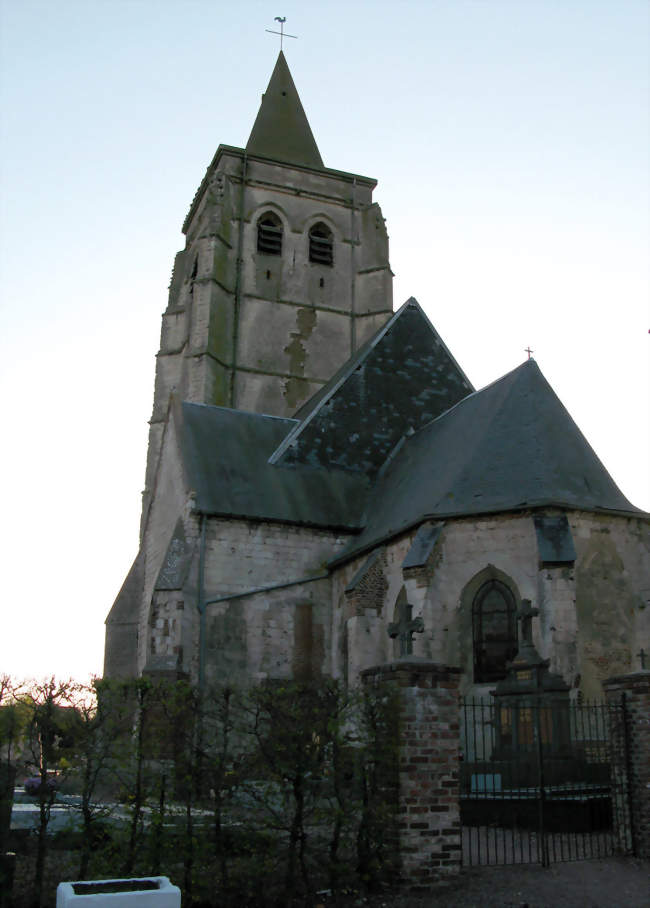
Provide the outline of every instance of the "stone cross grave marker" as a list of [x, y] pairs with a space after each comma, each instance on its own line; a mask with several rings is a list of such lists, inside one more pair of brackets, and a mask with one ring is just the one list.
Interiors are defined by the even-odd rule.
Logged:
[[523, 599], [520, 607], [517, 611], [517, 618], [521, 623], [522, 641], [524, 645], [533, 646], [532, 635], [532, 618], [539, 615], [539, 609], [531, 607], [531, 601], [527, 599]]

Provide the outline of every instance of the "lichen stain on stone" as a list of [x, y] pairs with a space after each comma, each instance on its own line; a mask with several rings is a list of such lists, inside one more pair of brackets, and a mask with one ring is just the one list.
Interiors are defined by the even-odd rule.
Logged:
[[261, 623], [261, 638], [262, 650], [260, 668], [268, 677], [286, 677], [290, 674], [289, 669], [290, 641], [286, 618], [284, 603], [269, 602]]
[[300, 681], [310, 680], [312, 676], [313, 646], [314, 644], [312, 602], [300, 602], [295, 605], [293, 626], [294, 632], [292, 663], [292, 671], [293, 677]]
[[240, 603], [230, 603], [224, 611], [209, 618], [207, 647], [210, 654], [209, 663], [213, 671], [214, 680], [226, 678], [241, 682], [247, 678], [248, 668], [247, 626]]
[[309, 387], [308, 383], [296, 377], [305, 375], [306, 348], [304, 344], [310, 338], [317, 321], [317, 314], [315, 309], [301, 307], [296, 310], [296, 324], [297, 330], [290, 333], [290, 340], [284, 350], [289, 359], [288, 370], [292, 375], [284, 384], [284, 396], [290, 409], [295, 409], [307, 396]]
[[576, 567], [576, 606], [578, 626], [578, 639], [582, 646], [582, 689], [586, 697], [600, 696], [600, 682], [606, 678], [629, 670], [631, 663], [631, 646], [633, 638], [632, 618], [635, 598], [625, 579], [624, 563], [611, 536], [599, 533], [592, 533], [586, 552]]

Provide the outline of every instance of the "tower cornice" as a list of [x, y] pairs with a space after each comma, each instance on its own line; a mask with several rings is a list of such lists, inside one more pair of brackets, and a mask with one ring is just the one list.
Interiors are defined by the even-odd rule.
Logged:
[[222, 158], [231, 157], [243, 161], [244, 157], [248, 163], [257, 162], [295, 172], [314, 174], [321, 178], [336, 180], [341, 182], [364, 187], [372, 191], [377, 185], [377, 179], [350, 172], [347, 172], [325, 167], [311, 167], [307, 165], [293, 164], [256, 154], [251, 154], [243, 148], [228, 145], [220, 144], [217, 150], [195, 195], [183, 224], [182, 233], [186, 234], [208, 186], [211, 175], [216, 171]]

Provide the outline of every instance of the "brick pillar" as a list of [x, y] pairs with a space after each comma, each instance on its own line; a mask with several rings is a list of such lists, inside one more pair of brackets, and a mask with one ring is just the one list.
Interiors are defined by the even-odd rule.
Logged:
[[650, 859], [650, 671], [641, 671], [625, 675], [613, 677], [603, 683], [608, 702], [614, 705], [622, 702], [623, 708], [618, 730], [614, 712], [612, 735], [612, 775], [615, 788], [618, 780], [627, 779], [629, 798], [614, 798], [613, 808], [615, 834], [621, 850], [632, 851], [639, 858]]
[[396, 824], [394, 842], [401, 883], [413, 888], [424, 888], [459, 873], [461, 861], [461, 836], [459, 806], [459, 704], [458, 691], [461, 669], [406, 657], [401, 660], [368, 669], [361, 673], [364, 685], [369, 688], [382, 686], [391, 694], [396, 714], [397, 746], [394, 752], [396, 784], [385, 789], [392, 799]]

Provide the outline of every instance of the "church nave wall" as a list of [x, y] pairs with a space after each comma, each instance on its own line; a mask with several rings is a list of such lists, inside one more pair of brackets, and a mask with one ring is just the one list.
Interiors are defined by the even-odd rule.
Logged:
[[[541, 562], [532, 512], [447, 520], [424, 566], [404, 569], [403, 563], [416, 537], [416, 529], [386, 544], [374, 565], [368, 552], [338, 570], [333, 583], [333, 675], [353, 679], [362, 669], [397, 657], [396, 643], [388, 638], [388, 623], [397, 620], [396, 603], [403, 586], [414, 617], [423, 617], [425, 630], [413, 638], [413, 655], [463, 668], [462, 694], [473, 697], [488, 697], [495, 681], [476, 681], [472, 605], [482, 585], [492, 580], [510, 589], [514, 608], [527, 598], [540, 612], [533, 624], [533, 641], [542, 657], [550, 659], [550, 668], [587, 697], [602, 697], [601, 681], [616, 671], [630, 670], [636, 665], [635, 654], [647, 642], [650, 630], [650, 529], [644, 520], [569, 511], [568, 516], [577, 556], [575, 564]], [[354, 590], [346, 589], [364, 566], [383, 580], [364, 592], [358, 583]], [[550, 509], [548, 515], [561, 515], [560, 509]]]

